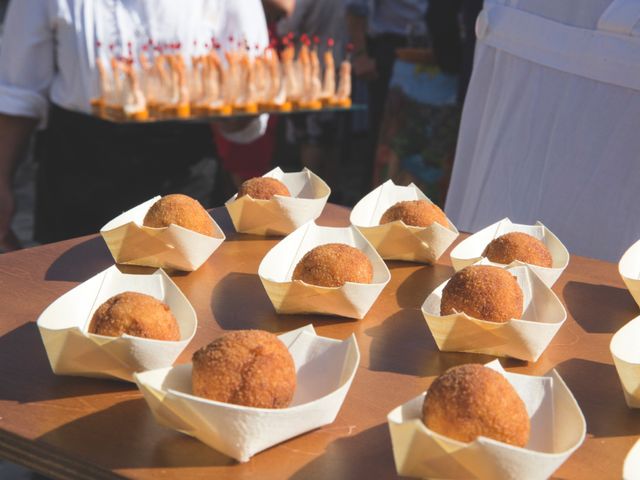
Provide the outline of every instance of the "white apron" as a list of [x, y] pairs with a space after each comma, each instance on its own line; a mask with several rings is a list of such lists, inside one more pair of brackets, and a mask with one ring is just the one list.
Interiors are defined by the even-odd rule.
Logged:
[[446, 204], [446, 212], [459, 229], [474, 232], [504, 217], [518, 223], [533, 223], [539, 219], [558, 235], [572, 253], [616, 262], [627, 247], [640, 238], [640, 0], [487, 0], [476, 24], [478, 38], [474, 70], [464, 108], [451, 184]]

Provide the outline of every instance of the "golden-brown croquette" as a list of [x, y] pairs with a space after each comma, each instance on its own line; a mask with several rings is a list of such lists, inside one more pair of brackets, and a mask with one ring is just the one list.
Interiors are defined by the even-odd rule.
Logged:
[[482, 255], [488, 258], [490, 261], [503, 264], [509, 264], [515, 260], [534, 265], [550, 268], [552, 265], [552, 258], [548, 249], [544, 243], [538, 239], [528, 234], [521, 232], [510, 232], [494, 239], [487, 245]]
[[495, 266], [479, 265], [466, 267], [455, 274], [443, 289], [441, 304], [441, 315], [447, 315], [457, 312], [463, 312], [472, 317], [479, 319], [496, 322], [505, 322], [513, 318], [521, 318], [523, 311], [523, 293], [514, 276], [506, 270]]
[[286, 408], [293, 398], [296, 386], [296, 374], [294, 362], [285, 345], [274, 335], [268, 332], [259, 330], [246, 330], [227, 333], [195, 352], [193, 356], [192, 379], [192, 391], [194, 395], [217, 401], [259, 408]]
[[278, 195], [290, 197], [290, 193], [286, 185], [274, 178], [266, 177], [256, 177], [247, 180], [241, 184], [238, 193], [238, 198], [247, 195], [254, 199], [269, 200], [275, 195]]
[[97, 308], [89, 325], [89, 332], [101, 335], [116, 337], [126, 334], [139, 337], [152, 339], [174, 341], [180, 340], [180, 330], [176, 319], [167, 304], [149, 295], [128, 291], [116, 295], [110, 298]]
[[447, 437], [463, 442], [471, 442], [479, 436], [483, 436], [519, 447], [524, 447], [528, 442], [530, 431], [530, 421], [524, 403], [510, 383], [500, 373], [478, 364], [468, 364], [451, 368], [435, 380], [428, 390], [423, 406], [423, 421], [428, 428]]
[[300, 280], [306, 283], [326, 287], [340, 287], [346, 282], [362, 283], [369, 284], [373, 279], [373, 267], [368, 257], [358, 249], [341, 243], [330, 243], [316, 247], [305, 254], [295, 267], [292, 278], [294, 280]]
[[421, 227], [426, 227], [436, 222], [448, 229], [448, 222], [446, 216], [442, 210], [436, 205], [424, 200], [413, 200], [411, 201], [402, 201], [398, 202], [385, 211], [380, 220], [380, 225], [396, 221], [401, 220], [407, 225]]
[[175, 224], [187, 229], [209, 236], [214, 236], [215, 232], [214, 223], [211, 217], [198, 201], [188, 196], [181, 194], [171, 194], [161, 198], [155, 203], [151, 207], [144, 218], [143, 225], [150, 227], [159, 228], [166, 227], [171, 224]]

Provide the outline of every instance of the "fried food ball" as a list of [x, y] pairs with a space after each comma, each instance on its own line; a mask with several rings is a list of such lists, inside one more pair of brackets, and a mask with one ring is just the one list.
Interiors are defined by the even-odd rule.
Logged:
[[457, 312], [463, 312], [472, 317], [479, 319], [496, 322], [505, 322], [512, 318], [521, 318], [523, 311], [523, 293], [515, 277], [506, 270], [495, 266], [479, 265], [466, 267], [455, 274], [443, 289], [441, 304], [441, 315], [447, 315]]
[[217, 401], [261, 408], [285, 408], [291, 403], [296, 387], [296, 375], [294, 362], [285, 345], [274, 335], [268, 332], [259, 330], [246, 330], [227, 333], [194, 353], [192, 375], [192, 390], [194, 395]]
[[255, 177], [243, 182], [238, 191], [238, 198], [247, 195], [254, 199], [258, 199], [267, 200], [271, 199], [274, 195], [278, 195], [290, 197], [291, 195], [286, 185], [274, 178], [266, 177]]
[[116, 337], [126, 334], [139, 337], [152, 339], [174, 341], [180, 340], [180, 330], [176, 319], [167, 304], [149, 295], [128, 291], [116, 295], [110, 298], [97, 308], [90, 323], [89, 332], [101, 335]]
[[482, 255], [486, 257], [493, 262], [505, 264], [509, 264], [515, 260], [534, 265], [551, 268], [552, 264], [552, 258], [548, 249], [544, 243], [538, 239], [528, 234], [521, 232], [510, 232], [494, 239], [487, 245]]
[[421, 227], [426, 227], [436, 222], [448, 229], [448, 222], [445, 214], [438, 206], [425, 200], [413, 200], [411, 201], [402, 201], [398, 202], [385, 211], [380, 220], [381, 225], [398, 220], [402, 220], [407, 225]]
[[429, 429], [453, 439], [463, 442], [471, 442], [479, 436], [483, 436], [516, 446], [523, 447], [527, 444], [530, 432], [530, 421], [524, 403], [510, 383], [500, 373], [478, 364], [469, 364], [450, 368], [434, 381], [427, 392], [423, 406], [423, 421]]
[[292, 276], [293, 280], [300, 280], [306, 283], [326, 287], [340, 287], [346, 282], [362, 283], [369, 284], [373, 279], [373, 267], [368, 257], [358, 249], [341, 243], [331, 243], [318, 246], [306, 253], [298, 263], [295, 268]]
[[171, 194], [161, 198], [150, 207], [143, 221], [143, 225], [150, 227], [159, 228], [166, 227], [171, 224], [175, 224], [190, 230], [209, 236], [214, 236], [215, 232], [214, 223], [211, 217], [197, 200], [182, 194]]

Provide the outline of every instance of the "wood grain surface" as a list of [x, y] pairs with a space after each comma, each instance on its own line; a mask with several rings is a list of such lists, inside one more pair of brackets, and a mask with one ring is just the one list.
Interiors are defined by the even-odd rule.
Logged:
[[[386, 417], [389, 411], [425, 390], [434, 377], [449, 367], [468, 362], [487, 362], [493, 358], [481, 355], [439, 352], [418, 309], [430, 291], [453, 274], [447, 255], [435, 266], [389, 261], [392, 279], [363, 321], [307, 315], [277, 316], [256, 273], [261, 258], [279, 239], [236, 234], [224, 209], [217, 209], [212, 213], [229, 238], [197, 272], [171, 275], [193, 305], [199, 317], [198, 333], [178, 361], [188, 362], [193, 351], [227, 330], [257, 328], [281, 333], [313, 322], [319, 335], [342, 339], [355, 332], [362, 355], [361, 365], [335, 423], [308, 433], [258, 454], [245, 464], [237, 463], [192, 438], [157, 425], [135, 385], [123, 382], [53, 375], [35, 323], [42, 310], [63, 293], [111, 265], [113, 260], [100, 237], [90, 236], [0, 256], [0, 456], [55, 478], [290, 478], [396, 478]], [[537, 364], [502, 359], [508, 371], [540, 375], [556, 367], [576, 397], [587, 420], [588, 437], [582, 447], [555, 473], [558, 478], [600, 479], [621, 477], [624, 457], [640, 434], [640, 411], [628, 410], [609, 351], [611, 334], [638, 314], [638, 308], [624, 287], [614, 264], [573, 256], [567, 270], [553, 288], [567, 308], [568, 319]], [[348, 224], [348, 210], [328, 204], [319, 223], [336, 226]]]

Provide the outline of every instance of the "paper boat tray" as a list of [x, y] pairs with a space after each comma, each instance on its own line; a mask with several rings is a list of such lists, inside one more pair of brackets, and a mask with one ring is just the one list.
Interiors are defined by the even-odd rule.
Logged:
[[[131, 381], [134, 372], [170, 366], [191, 340], [197, 328], [197, 318], [192, 306], [176, 285], [161, 269], [151, 274], [123, 274], [116, 267], [112, 266], [81, 284], [54, 301], [40, 316], [37, 323], [54, 374], [114, 378]], [[126, 335], [119, 337], [110, 337], [88, 333], [89, 323], [96, 309], [109, 298], [124, 291], [133, 291], [148, 294], [167, 303], [179, 324], [180, 341], [162, 341]]]
[[[310, 221], [285, 238], [269, 251], [260, 264], [258, 274], [269, 297], [277, 312], [283, 314], [309, 313], [335, 315], [359, 319], [365, 316], [390, 279], [390, 273], [384, 261], [361, 233], [353, 226], [344, 228], [322, 227]], [[317, 246], [329, 243], [343, 243], [359, 249], [369, 258], [373, 267], [373, 282], [368, 284], [346, 282], [342, 287], [324, 287], [308, 284], [299, 280], [292, 281], [292, 275], [296, 265], [305, 253]]]
[[262, 176], [277, 179], [286, 185], [292, 197], [276, 195], [270, 200], [254, 199], [248, 196], [244, 196], [238, 199], [237, 194], [228, 200], [225, 204], [237, 232], [259, 235], [287, 235], [308, 221], [317, 219], [323, 210], [331, 191], [327, 184], [319, 177], [306, 168], [299, 172], [285, 173], [278, 167]]
[[638, 305], [640, 305], [640, 240], [638, 240], [623, 255], [619, 263], [619, 272], [627, 288]]
[[193, 271], [199, 268], [220, 245], [225, 239], [225, 235], [214, 220], [215, 235], [210, 237], [174, 224], [163, 228], [155, 228], [143, 226], [143, 220], [150, 207], [162, 197], [157, 196], [124, 213], [107, 223], [100, 231], [116, 263], [189, 271]]
[[622, 385], [625, 398], [627, 405], [631, 408], [640, 408], [640, 350], [638, 346], [640, 345], [640, 317], [636, 317], [615, 333], [610, 343], [610, 350]]
[[[422, 307], [423, 315], [439, 349], [443, 351], [468, 352], [510, 357], [536, 362], [566, 319], [566, 310], [554, 292], [536, 275], [526, 266], [509, 266], [505, 268], [515, 276], [523, 292], [524, 300], [523, 315], [521, 319], [514, 319], [501, 323], [480, 320], [461, 313], [440, 316], [442, 292], [448, 281], [437, 287], [427, 298]], [[479, 264], [490, 264], [484, 259]]]
[[504, 234], [515, 231], [526, 233], [542, 241], [550, 251], [552, 258], [552, 267], [548, 268], [516, 261], [510, 265], [526, 265], [544, 281], [550, 288], [557, 280], [569, 263], [569, 252], [559, 239], [548, 229], [542, 223], [538, 222], [534, 225], [524, 225], [512, 223], [509, 218], [505, 218], [472, 235], [461, 242], [451, 251], [451, 259], [453, 267], [457, 271], [480, 260], [485, 247], [494, 239]]
[[623, 469], [623, 480], [636, 480], [640, 479], [640, 440], [635, 442], [635, 443], [628, 453], [625, 459]]
[[525, 403], [531, 422], [531, 430], [529, 442], [523, 449], [484, 437], [479, 437], [473, 442], [465, 443], [448, 438], [427, 428], [422, 421], [422, 407], [426, 393], [418, 396], [389, 413], [388, 419], [396, 468], [399, 475], [423, 478], [454, 479], [505, 479], [532, 480], [548, 478], [583, 442], [586, 432], [586, 422], [577, 402], [558, 373], [554, 370], [541, 377], [529, 376], [505, 372], [497, 360], [486, 365], [503, 374], [513, 386]]
[[241, 462], [247, 462], [254, 454], [288, 439], [333, 422], [349, 389], [359, 364], [360, 356], [354, 335], [342, 341], [317, 336], [312, 326], [307, 326], [278, 336], [289, 349], [294, 361], [297, 374], [296, 391], [290, 408], [270, 409], [247, 407], [204, 399], [191, 395], [191, 364], [135, 374], [136, 381], [155, 417], [159, 423], [197, 438], [211, 447]]
[[411, 200], [425, 200], [432, 203], [413, 183], [408, 186], [395, 185], [392, 180], [388, 180], [361, 199], [352, 210], [350, 217], [351, 223], [356, 226], [375, 248], [383, 259], [394, 260], [401, 260], [426, 263], [433, 263], [438, 259], [457, 237], [459, 233], [455, 226], [449, 221], [448, 229], [437, 223], [427, 227], [409, 226], [399, 220], [380, 226], [380, 220], [385, 211], [397, 202]]

